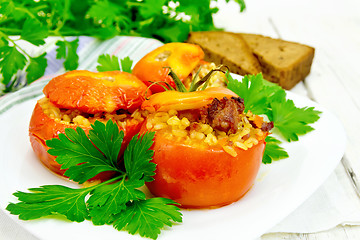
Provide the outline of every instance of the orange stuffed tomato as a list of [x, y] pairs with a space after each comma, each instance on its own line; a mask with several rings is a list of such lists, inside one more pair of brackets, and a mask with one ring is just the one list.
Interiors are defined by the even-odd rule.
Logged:
[[156, 131], [153, 147], [154, 153], [153, 162], [157, 164], [154, 181], [147, 183], [150, 192], [156, 196], [171, 198], [186, 208], [201, 208], [218, 207], [229, 204], [239, 199], [250, 189], [253, 184], [261, 164], [265, 146], [265, 138], [273, 126], [271, 122], [265, 122], [262, 117], [253, 114], [249, 111], [245, 113], [243, 100], [226, 88], [209, 88], [204, 91], [183, 93], [169, 91], [152, 95], [149, 100], [144, 101], [142, 108], [150, 112], [149, 113], [141, 131]]
[[[56, 162], [55, 157], [47, 153], [48, 148], [45, 143], [47, 140], [58, 137], [59, 133], [64, 133], [66, 128], [71, 128], [76, 129], [79, 125], [87, 134], [91, 128], [91, 124], [98, 120], [104, 123], [111, 119], [117, 124], [120, 130], [124, 131], [124, 139], [119, 156], [119, 160], [128, 143], [135, 134], [139, 132], [144, 119], [139, 108], [144, 100], [147, 87], [144, 83], [131, 74], [118, 71], [97, 73], [80, 70], [75, 70], [59, 76], [53, 79], [47, 84], [43, 90], [45, 97], [39, 100], [35, 107], [30, 121], [29, 130], [30, 142], [35, 153], [44, 165], [57, 174], [63, 175], [66, 169], [61, 169], [61, 165]], [[95, 176], [92, 180], [106, 180], [114, 174], [113, 172], [105, 172]]]
[[[184, 81], [193, 71], [199, 64], [204, 57], [204, 53], [201, 48], [197, 45], [186, 43], [168, 43], [152, 51], [142, 58], [133, 68], [133, 74], [141, 80], [148, 86], [154, 82], [158, 82], [166, 87], [162, 82], [166, 82], [175, 88], [175, 84], [173, 80], [169, 75], [169, 67], [171, 68], [181, 81]], [[152, 85], [150, 89], [153, 92], [160, 92], [164, 90], [160, 85]]]

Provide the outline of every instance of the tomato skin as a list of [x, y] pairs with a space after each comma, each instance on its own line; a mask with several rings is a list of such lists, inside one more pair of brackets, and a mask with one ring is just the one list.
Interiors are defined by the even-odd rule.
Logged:
[[150, 96], [149, 99], [144, 101], [141, 108], [150, 112], [163, 111], [168, 111], [172, 109], [177, 110], [198, 109], [207, 105], [211, 103], [214, 98], [222, 99], [224, 96], [229, 98], [234, 97], [238, 97], [236, 94], [227, 88], [221, 87], [212, 87], [206, 89], [203, 91], [187, 92], [169, 91], [157, 93]]
[[77, 109], [83, 112], [94, 114], [100, 112], [112, 112], [119, 109], [124, 109], [132, 112], [140, 107], [145, 98], [145, 91], [149, 96], [152, 92], [146, 88], [148, 87], [135, 76], [126, 72], [114, 71], [97, 73], [84, 70], [74, 70], [61, 75], [54, 78], [45, 86], [43, 91], [46, 97], [48, 97], [53, 104], [60, 108], [71, 109]]
[[165, 138], [162, 132], [156, 132], [153, 146], [154, 154], [153, 161], [157, 166], [154, 178], [155, 180], [146, 184], [152, 194], [156, 196], [170, 198], [179, 203], [184, 208], [205, 208], [220, 207], [229, 204], [238, 200], [250, 189], [254, 182], [260, 167], [265, 147], [265, 141], [263, 140], [256, 145], [246, 151], [236, 147], [237, 157], [233, 157], [224, 151], [219, 145], [200, 148]]
[[[43, 91], [49, 102], [61, 109], [74, 110], [78, 110], [85, 113], [92, 114], [105, 112], [110, 114], [118, 110], [123, 110], [131, 113], [140, 107], [145, 98], [145, 94], [151, 94], [151, 91], [147, 89], [146, 85], [135, 76], [129, 73], [117, 71], [103, 72], [92, 72], [84, 70], [74, 70], [58, 76], [54, 78], [45, 86]], [[66, 128], [76, 129], [77, 125], [62, 121], [58, 119], [52, 118], [45, 114], [38, 102], [35, 107], [30, 121], [29, 132], [30, 141], [34, 151], [43, 164], [56, 174], [63, 175], [66, 170], [61, 169], [61, 165], [56, 162], [55, 157], [47, 153], [46, 139], [58, 138], [59, 133], [64, 133]], [[122, 156], [125, 149], [133, 136], [139, 132], [143, 121], [131, 119], [125, 119], [126, 123], [124, 127], [115, 120], [120, 130], [124, 131], [124, 137], [119, 156], [119, 161]], [[99, 174], [90, 180], [107, 180], [115, 173], [110, 171]], [[92, 127], [80, 126], [87, 134]], [[98, 120], [104, 121], [102, 118]]]
[[[175, 88], [175, 84], [171, 77], [168, 75], [169, 69], [163, 67], [171, 67], [171, 68], [182, 82], [191, 73], [204, 57], [204, 53], [201, 48], [197, 45], [186, 43], [168, 43], [154, 50], [143, 57], [134, 67], [132, 73], [145, 83], [148, 87], [153, 82], [159, 82], [163, 81], [166, 82]], [[165, 91], [162, 87], [157, 85], [152, 85], [150, 89], [153, 93]], [[164, 59], [158, 60], [159, 56], [165, 56]], [[163, 82], [161, 85], [166, 86]]]

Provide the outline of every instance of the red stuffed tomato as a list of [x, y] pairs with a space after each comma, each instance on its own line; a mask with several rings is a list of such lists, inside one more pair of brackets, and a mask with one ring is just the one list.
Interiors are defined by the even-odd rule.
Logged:
[[[253, 184], [261, 164], [265, 146], [265, 139], [273, 125], [263, 121], [262, 117], [253, 114], [249, 111], [245, 113], [243, 100], [227, 89], [219, 88], [210, 88], [204, 91], [187, 93], [174, 92], [171, 99], [171, 91], [155, 94], [143, 103], [142, 107], [150, 112], [142, 128], [142, 132], [149, 131], [156, 131], [153, 147], [154, 153], [153, 162], [157, 164], [154, 181], [147, 183], [150, 192], [156, 196], [171, 198], [186, 208], [203, 208], [218, 207], [229, 204], [240, 199], [250, 189]], [[198, 98], [204, 99], [201, 103], [196, 99]]]
[[[134, 76], [130, 74], [118, 71], [97, 73], [86, 71], [72, 71], [52, 79], [45, 87], [44, 90], [45, 97], [39, 100], [35, 107], [30, 121], [29, 130], [30, 142], [35, 153], [44, 165], [56, 174], [63, 175], [66, 169], [61, 169], [61, 165], [56, 162], [55, 157], [47, 153], [48, 148], [45, 142], [53, 138], [57, 138], [60, 133], [64, 133], [66, 128], [72, 128], [81, 127], [87, 134], [91, 128], [91, 124], [98, 120], [104, 123], [111, 119], [117, 124], [120, 130], [124, 131], [124, 139], [119, 156], [119, 160], [127, 145], [133, 136], [138, 133], [145, 118], [138, 109], [144, 100], [147, 86]], [[90, 181], [97, 180], [108, 180], [115, 172], [105, 172], [97, 175]]]
[[[157, 82], [166, 87], [165, 82], [175, 88], [175, 84], [173, 80], [169, 75], [169, 66], [171, 68], [181, 81], [184, 81], [201, 62], [204, 57], [204, 53], [200, 47], [196, 45], [187, 43], [168, 43], [152, 51], [145, 56], [134, 66], [133, 73], [136, 76], [148, 86], [155, 82]], [[152, 85], [150, 88], [152, 92], [161, 92], [165, 90], [159, 85]]]

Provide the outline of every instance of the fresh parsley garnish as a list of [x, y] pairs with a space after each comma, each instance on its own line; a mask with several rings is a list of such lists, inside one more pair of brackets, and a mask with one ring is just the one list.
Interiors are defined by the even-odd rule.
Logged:
[[[229, 74], [227, 74], [228, 82], [228, 88], [244, 99], [245, 111], [249, 110], [258, 115], [266, 115], [270, 121], [273, 121], [275, 128], [285, 140], [289, 142], [298, 140], [300, 135], [304, 135], [314, 129], [310, 125], [318, 120], [321, 112], [316, 110], [312, 107], [306, 107], [300, 108], [296, 107], [293, 101], [289, 99], [286, 99], [286, 93], [284, 89], [273, 83], [264, 80], [262, 74], [244, 76], [241, 81], [236, 80]], [[274, 160], [285, 158], [286, 156], [285, 151], [278, 145], [282, 142], [273, 138], [266, 138], [271, 141], [266, 146], [265, 154], [263, 160], [264, 163], [270, 163]]]
[[267, 136], [265, 140], [266, 142], [266, 146], [263, 158], [263, 163], [268, 164], [268, 163], [272, 163], [272, 161], [276, 161], [281, 159], [288, 158], [289, 156], [287, 152], [280, 146], [281, 142], [281, 141], [271, 136]]
[[309, 124], [316, 122], [319, 118], [320, 111], [314, 110], [314, 108], [312, 107], [297, 108], [292, 100], [287, 100], [280, 102], [275, 102], [271, 103], [272, 115], [272, 120], [275, 126], [285, 138], [288, 141], [297, 141], [299, 136], [299, 135], [303, 135], [313, 130], [313, 128]]
[[121, 71], [125, 72], [132, 73], [132, 66], [133, 62], [129, 57], [125, 57], [125, 58], [118, 60], [120, 59], [116, 56], [107, 54], [103, 54], [98, 57], [98, 64], [97, 69], [99, 72], [112, 71]]
[[9, 204], [6, 209], [12, 214], [18, 215], [21, 220], [37, 219], [46, 216], [60, 214], [72, 221], [81, 222], [85, 220], [90, 220], [96, 225], [108, 224], [119, 230], [125, 230], [132, 234], [137, 233], [144, 237], [156, 239], [164, 226], [171, 226], [176, 222], [182, 222], [182, 214], [174, 201], [164, 198], [153, 198], [147, 199], [144, 193], [138, 189], [147, 182], [152, 181], [156, 165], [151, 162], [153, 151], [149, 149], [153, 143], [154, 132], [145, 133], [141, 136], [137, 135], [133, 137], [124, 153], [124, 167], [119, 167], [118, 162], [118, 156], [123, 138], [123, 132], [119, 130], [116, 124], [110, 120], [105, 124], [97, 120], [93, 125], [87, 136], [79, 126], [76, 130], [66, 129], [64, 134], [59, 134], [59, 139], [53, 139], [46, 142], [50, 148], [48, 153], [57, 156], [56, 160], [61, 164], [63, 169], [67, 169], [65, 175], [79, 183], [83, 183], [98, 174], [105, 171], [113, 171], [118, 174], [106, 181], [93, 186], [76, 189], [58, 185], [47, 185], [36, 188], [30, 188], [28, 193], [19, 191], [14, 194], [20, 202]]
[[[44, 0], [9, 0], [0, 2], [1, 16], [0, 39], [0, 89], [5, 89], [0, 95], [15, 90], [19, 82], [17, 75], [18, 70], [27, 72], [27, 84], [36, 78], [43, 75], [47, 64], [42, 52], [35, 56], [20, 47], [19, 41], [25, 41], [36, 46], [42, 46], [48, 36], [56, 36], [62, 38], [56, 43], [57, 49], [57, 59], [64, 59], [65, 70], [75, 70], [78, 66], [78, 56], [76, 52], [79, 40], [65, 37], [70, 36], [91, 36], [102, 40], [109, 39], [117, 35], [138, 36], [158, 39], [164, 42], [182, 42], [186, 40], [190, 31], [206, 31], [218, 29], [214, 26], [213, 16], [218, 10], [214, 1], [204, 0], [193, 1], [183, 0], [174, 1], [170, 0], [121, 0], [89, 0], [81, 4], [76, 0], [69, 0], [65, 1], [57, 0], [48, 1]], [[234, 0], [240, 7], [240, 11], [244, 11], [245, 5], [244, 0]], [[33, 66], [29, 67], [32, 60]], [[37, 66], [33, 67], [35, 61]], [[37, 58], [41, 57], [42, 61]]]

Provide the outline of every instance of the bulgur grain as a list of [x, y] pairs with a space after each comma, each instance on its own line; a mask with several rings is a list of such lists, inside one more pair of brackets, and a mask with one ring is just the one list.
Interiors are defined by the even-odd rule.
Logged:
[[136, 123], [144, 121], [145, 116], [146, 112], [137, 110], [130, 114], [121, 113], [123, 114], [109, 113], [105, 112], [92, 114], [84, 113], [76, 109], [60, 109], [50, 102], [48, 98], [45, 97], [37, 101], [38, 103], [43, 110], [44, 113], [55, 120], [55, 121], [70, 124], [74, 124], [86, 127], [89, 127], [97, 120], [105, 122], [111, 119], [116, 122], [117, 122], [119, 126], [125, 129], [127, 122], [132, 123]]
[[234, 157], [237, 156], [236, 148], [246, 150], [257, 144], [268, 135], [260, 129], [253, 127], [249, 121], [249, 119], [254, 119], [254, 115], [249, 111], [240, 115], [242, 120], [238, 125], [238, 132], [231, 134], [213, 128], [208, 124], [197, 122], [193, 122], [185, 117], [179, 118], [180, 113], [174, 110], [171, 110], [167, 112], [149, 113], [147, 117], [146, 129], [153, 130], [162, 131], [166, 139], [180, 141], [197, 147], [212, 146], [219, 146], [227, 153]]

